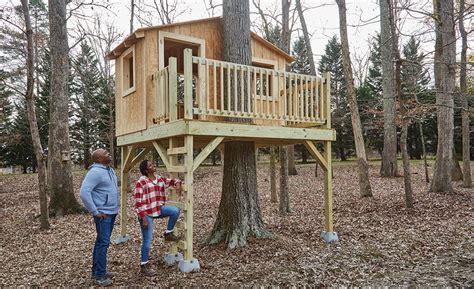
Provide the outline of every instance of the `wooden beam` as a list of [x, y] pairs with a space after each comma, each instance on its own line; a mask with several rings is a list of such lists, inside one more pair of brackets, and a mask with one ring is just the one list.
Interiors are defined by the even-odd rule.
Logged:
[[141, 151], [130, 161], [128, 165], [125, 166], [124, 170], [128, 171], [127, 172], [135, 165], [144, 158], [147, 153], [151, 150], [148, 146]]
[[128, 172], [130, 170], [126, 168], [129, 167], [130, 164], [132, 159], [132, 155], [134, 154], [137, 147], [136, 143], [131, 145], [127, 146], [125, 150], [126, 154], [124, 159], [121, 161], [123, 162], [121, 168], [122, 166], [122, 171]]
[[194, 160], [194, 162], [192, 170], [194, 172], [200, 165], [209, 155], [222, 141], [225, 138], [223, 137], [217, 137], [209, 143], [200, 153]]
[[192, 71], [193, 67], [192, 58], [192, 49], [188, 48], [184, 50], [184, 118], [187, 119], [192, 120], [193, 116], [193, 106], [192, 85], [192, 76], [193, 78]]
[[324, 144], [324, 154], [326, 158], [327, 162], [327, 169], [325, 172], [325, 196], [324, 200], [325, 206], [325, 228], [326, 232], [333, 232], [333, 206], [332, 183], [332, 169], [331, 146], [331, 142], [327, 141]]
[[310, 153], [316, 160], [321, 166], [326, 172], [328, 169], [328, 165], [327, 160], [323, 157], [314, 144], [310, 141], [304, 141], [304, 144]]
[[174, 148], [170, 148], [167, 150], [167, 154], [169, 155], [173, 155], [184, 154], [186, 153], [186, 148], [184, 147], [178, 147]]
[[143, 31], [137, 31], [134, 33], [136, 38], [143, 38], [145, 36], [145, 32]]
[[188, 134], [194, 135], [221, 136], [228, 137], [251, 138], [256, 138], [260, 139], [267, 138], [278, 139], [301, 140], [310, 140], [335, 141], [335, 131], [331, 129], [295, 128], [291, 128], [278, 126], [271, 126], [255, 125], [231, 123], [224, 123], [208, 122], [192, 121], [188, 123]]
[[156, 141], [151, 142], [160, 156], [167, 169], [170, 167], [170, 164], [166, 150], [162, 144]]
[[130, 155], [129, 146], [122, 146], [121, 149], [121, 165], [120, 178], [121, 182], [120, 191], [120, 197], [122, 206], [120, 208], [120, 235], [125, 236], [127, 232], [127, 207], [125, 204], [127, 203], [128, 181], [128, 171], [124, 170], [127, 157], [131, 156]]
[[159, 139], [168, 138], [174, 136], [185, 134], [187, 130], [187, 126], [185, 122], [181, 120], [182, 121], [171, 122], [152, 127], [145, 130], [141, 131], [120, 136], [117, 137], [117, 145], [121, 146], [134, 143], [139, 143], [151, 141]]

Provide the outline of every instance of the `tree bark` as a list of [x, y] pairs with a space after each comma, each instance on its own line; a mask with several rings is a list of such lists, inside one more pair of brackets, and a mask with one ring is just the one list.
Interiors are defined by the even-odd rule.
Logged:
[[445, 0], [443, 1], [434, 1], [439, 5], [434, 5], [436, 18], [435, 17], [437, 42], [440, 37], [439, 44], [436, 48], [435, 59], [435, 63], [438, 67], [434, 72], [439, 74], [435, 76], [435, 80], [439, 81], [439, 88], [436, 92], [437, 112], [438, 134], [437, 152], [433, 178], [431, 184], [430, 191], [435, 192], [452, 192], [451, 176], [454, 122], [453, 118], [454, 114], [453, 108], [454, 104], [453, 98], [455, 85], [456, 64], [455, 60], [456, 50], [456, 46], [454, 16], [454, 7], [453, 0]]
[[356, 151], [358, 167], [360, 194], [363, 197], [372, 197], [372, 192], [369, 177], [367, 157], [366, 156], [365, 148], [357, 102], [353, 81], [352, 71], [349, 48], [348, 41], [346, 17], [346, 7], [345, 0], [336, 0], [339, 11], [339, 17], [341, 42], [344, 71], [344, 75], [346, 80], [347, 92], [347, 96], [351, 113], [351, 118], [353, 129]]
[[[72, 176], [72, 166], [70, 158], [69, 128], [68, 109], [69, 102], [67, 86], [69, 73], [68, 43], [66, 25], [66, 6], [67, 0], [48, 0], [49, 14], [50, 38], [51, 66], [51, 85], [50, 116], [48, 150], [48, 182], [51, 194], [50, 207], [51, 214], [55, 216], [61, 216], [65, 214], [81, 212], [81, 208], [74, 196]], [[63, 161], [63, 155], [67, 158]]]
[[423, 131], [423, 129], [421, 121], [418, 121], [419, 133], [420, 133], [422, 149], [424, 164], [425, 175], [425, 179], [426, 183], [429, 183], [429, 175], [428, 171], [427, 156], [425, 142]]
[[413, 194], [411, 184], [411, 175], [409, 159], [407, 147], [407, 139], [408, 121], [404, 118], [402, 121], [402, 127], [400, 141], [400, 145], [402, 153], [403, 162], [404, 178], [405, 199], [406, 207], [409, 208], [413, 208]]
[[277, 203], [278, 199], [276, 189], [276, 152], [275, 147], [271, 147], [270, 150], [270, 178], [271, 198], [271, 202], [273, 203]]
[[131, 9], [130, 12], [131, 10], [130, 17], [130, 34], [132, 34], [134, 29], [134, 24], [133, 26], [135, 14], [135, 2], [134, 0], [130, 0]]
[[314, 61], [313, 56], [313, 54], [308, 31], [303, 12], [300, 0], [296, 0], [295, 3], [298, 14], [302, 28], [307, 54], [310, 63], [310, 67], [311, 75], [316, 75], [316, 70]]
[[295, 163], [294, 150], [294, 145], [289, 145], [288, 148], [288, 175], [298, 175], [298, 174]]
[[451, 180], [455, 182], [463, 180], [463, 173], [460, 166], [459, 162], [459, 158], [456, 153], [454, 149], [453, 152], [452, 162], [453, 162], [451, 173]]
[[462, 109], [461, 116], [462, 114], [462, 149], [463, 171], [463, 183], [464, 187], [468, 188], [472, 188], [472, 181], [470, 163], [470, 128], [469, 126], [470, 122], [469, 105], [468, 105], [466, 73], [467, 49], [467, 33], [464, 26], [465, 0], [460, 0], [459, 23], [459, 29], [461, 36], [462, 45], [461, 46], [461, 56], [460, 79], [460, 94]]
[[26, 61], [27, 73], [27, 77], [26, 94], [25, 94], [28, 117], [29, 124], [32, 140], [33, 147], [35, 154], [37, 164], [39, 189], [40, 211], [40, 223], [41, 229], [50, 229], [49, 219], [47, 195], [48, 186], [47, 185], [46, 166], [37, 123], [35, 108], [33, 91], [34, 87], [34, 60], [33, 37], [33, 32], [31, 24], [28, 0], [21, 0], [24, 19], [27, 42], [27, 57]]
[[382, 157], [382, 162], [380, 171], [381, 177], [392, 177], [397, 175], [397, 140], [395, 118], [395, 87], [396, 87], [393, 63], [394, 57], [394, 51], [393, 47], [396, 46], [394, 34], [392, 36], [391, 21], [393, 13], [390, 7], [390, 0], [380, 0], [381, 30], [380, 36], [381, 38], [381, 47], [382, 77], [384, 118], [384, 143]]
[[[224, 168], [222, 194], [216, 221], [207, 242], [212, 244], [224, 241], [230, 249], [247, 245], [247, 238], [251, 236], [260, 237], [266, 237], [271, 235], [264, 229], [264, 224], [261, 217], [258, 199], [256, 168], [255, 142], [226, 142], [224, 149]], [[250, 27], [249, 6], [248, 0], [241, 1], [224, 0], [223, 5], [223, 45], [224, 59], [230, 62], [251, 65]]]

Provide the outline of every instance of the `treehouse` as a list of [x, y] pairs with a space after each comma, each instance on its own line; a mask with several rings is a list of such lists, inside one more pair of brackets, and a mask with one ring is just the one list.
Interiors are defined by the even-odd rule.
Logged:
[[[335, 139], [335, 131], [331, 129], [329, 75], [318, 77], [285, 72], [285, 66], [294, 61], [291, 56], [254, 33], [251, 34], [252, 65], [242, 65], [223, 61], [222, 32], [221, 17], [192, 21], [137, 29], [107, 55], [110, 60], [115, 60], [116, 74], [116, 125], [117, 145], [121, 147], [121, 201], [121, 231], [117, 241], [125, 241], [127, 237], [127, 179], [129, 170], [139, 162], [150, 150], [156, 150], [170, 174], [176, 176], [179, 172], [184, 180], [182, 201], [171, 191], [171, 203], [182, 210], [184, 218], [176, 226], [184, 235], [184, 240], [172, 244], [164, 260], [168, 264], [179, 263], [180, 271], [189, 272], [199, 270], [199, 263], [193, 256], [193, 173], [212, 151], [222, 148], [227, 141], [254, 141], [257, 147], [297, 144], [303, 143], [325, 171], [325, 229], [321, 236], [327, 241], [337, 240], [332, 223], [331, 144]], [[323, 143], [323, 152], [318, 151], [316, 143]], [[193, 150], [201, 148], [198, 155], [194, 157]]]

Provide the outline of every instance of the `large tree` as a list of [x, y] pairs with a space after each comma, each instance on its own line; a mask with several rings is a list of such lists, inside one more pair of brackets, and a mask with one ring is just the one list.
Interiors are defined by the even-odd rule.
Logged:
[[443, 1], [435, 1], [434, 9], [436, 37], [435, 52], [435, 76], [437, 113], [438, 133], [438, 141], [433, 180], [431, 183], [430, 191], [437, 192], [452, 192], [451, 172], [453, 153], [453, 135], [454, 123], [453, 119], [454, 113], [454, 97], [456, 69], [456, 45], [454, 5], [453, 0], [445, 0]]
[[35, 57], [34, 54], [33, 31], [30, 15], [28, 0], [21, 0], [24, 19], [26, 36], [27, 40], [27, 55], [26, 59], [27, 75], [27, 79], [25, 96], [27, 107], [29, 126], [38, 169], [39, 196], [40, 202], [40, 210], [41, 214], [40, 219], [42, 229], [50, 229], [47, 199], [47, 193], [48, 187], [46, 173], [46, 165], [39, 133], [38, 124], [35, 109], [34, 94], [34, 61]]
[[336, 0], [339, 12], [339, 23], [342, 51], [344, 70], [344, 75], [346, 79], [347, 95], [351, 114], [351, 118], [355, 143], [358, 167], [359, 181], [360, 195], [363, 197], [372, 197], [372, 192], [369, 177], [369, 168], [366, 155], [364, 141], [362, 133], [361, 123], [358, 108], [356, 95], [353, 81], [352, 68], [349, 49], [346, 16], [346, 7], [345, 0]]
[[381, 29], [380, 36], [382, 76], [384, 119], [384, 143], [380, 173], [384, 177], [392, 177], [397, 175], [397, 141], [395, 115], [396, 85], [396, 78], [394, 66], [395, 55], [393, 47], [397, 45], [395, 36], [392, 32], [395, 30], [390, 26], [394, 25], [394, 14], [391, 5], [391, 0], [380, 0], [380, 23]]
[[325, 49], [325, 53], [321, 58], [318, 69], [321, 75], [326, 72], [329, 72], [331, 76], [331, 80], [330, 84], [331, 88], [331, 104], [332, 110], [331, 123], [336, 132], [336, 141], [334, 144], [334, 148], [336, 153], [342, 161], [345, 161], [351, 152], [353, 152], [353, 144], [354, 140], [352, 136], [352, 129], [350, 117], [350, 112], [348, 108], [346, 87], [343, 66], [341, 46], [335, 34], [327, 43]]
[[[247, 238], [251, 236], [261, 237], [268, 236], [261, 217], [258, 199], [256, 171], [255, 142], [239, 142], [233, 141], [225, 143], [222, 193], [217, 218], [208, 240], [211, 244], [224, 241], [230, 249], [247, 245]], [[245, 0], [239, 1], [223, 0], [223, 48], [224, 60], [235, 63], [249, 65], [251, 64], [249, 1]]]
[[70, 213], [80, 212], [81, 208], [74, 195], [72, 175], [72, 164], [70, 155], [71, 151], [69, 139], [69, 128], [68, 107], [69, 103], [68, 92], [69, 62], [69, 54], [68, 39], [66, 23], [67, 21], [66, 8], [67, 0], [48, 0], [49, 14], [50, 36], [51, 70], [52, 70], [51, 79], [50, 116], [49, 130], [48, 153], [48, 182], [51, 194], [50, 207], [50, 211], [52, 215], [59, 216]]

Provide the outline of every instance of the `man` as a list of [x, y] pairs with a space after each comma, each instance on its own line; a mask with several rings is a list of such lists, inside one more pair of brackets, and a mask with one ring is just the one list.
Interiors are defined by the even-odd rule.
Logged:
[[112, 278], [114, 274], [106, 271], [106, 265], [107, 251], [110, 243], [110, 239], [119, 206], [119, 198], [116, 175], [113, 169], [109, 165], [111, 161], [110, 153], [104, 149], [98, 149], [93, 152], [92, 156], [94, 164], [90, 166], [89, 170], [85, 177], [80, 190], [80, 197], [86, 208], [94, 217], [97, 235], [93, 251], [92, 266], [92, 276], [95, 280], [96, 284], [100, 286], [108, 286], [113, 283]]

